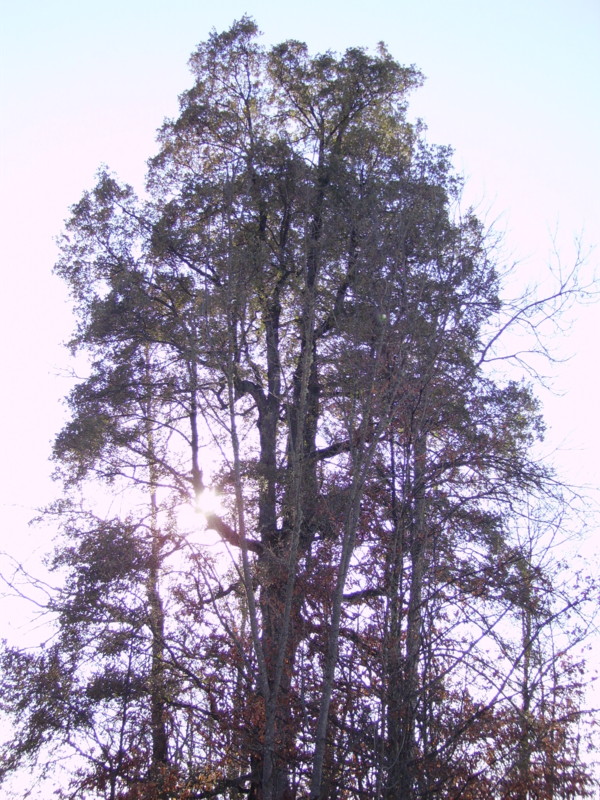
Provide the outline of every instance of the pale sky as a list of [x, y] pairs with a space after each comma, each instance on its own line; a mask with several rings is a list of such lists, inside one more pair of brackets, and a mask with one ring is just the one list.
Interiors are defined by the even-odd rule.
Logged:
[[[524, 282], [543, 274], [551, 259], [553, 235], [565, 266], [574, 258], [573, 239], [582, 233], [586, 249], [597, 247], [588, 260], [590, 271], [600, 263], [600, 0], [345, 0], [311, 0], [290, 4], [275, 0], [223, 0], [211, 3], [185, 0], [0, 0], [0, 96], [2, 107], [0, 138], [0, 203], [2, 291], [0, 412], [3, 425], [0, 477], [0, 547], [24, 558], [48, 548], [49, 542], [25, 526], [37, 507], [55, 497], [58, 488], [50, 483], [49, 446], [63, 419], [60, 400], [71, 384], [57, 375], [69, 362], [60, 343], [68, 338], [73, 323], [63, 288], [50, 272], [56, 256], [54, 240], [70, 207], [93, 182], [96, 169], [104, 162], [124, 180], [141, 186], [147, 158], [155, 152], [154, 135], [163, 118], [177, 113], [177, 95], [191, 84], [186, 62], [196, 44], [248, 12], [257, 20], [269, 45], [290, 38], [306, 41], [312, 51], [342, 50], [349, 46], [373, 47], [383, 39], [400, 63], [418, 65], [428, 80], [413, 96], [409, 116], [424, 118], [430, 142], [454, 146], [456, 168], [466, 177], [466, 202], [477, 204], [486, 220], [505, 233], [504, 256], [521, 263], [518, 272]], [[570, 362], [555, 369], [555, 386], [564, 396], [546, 399], [549, 448], [560, 447], [555, 459], [565, 479], [600, 487], [600, 444], [598, 355], [600, 312], [598, 307], [578, 310], [570, 334], [557, 344], [563, 355], [574, 354]]]

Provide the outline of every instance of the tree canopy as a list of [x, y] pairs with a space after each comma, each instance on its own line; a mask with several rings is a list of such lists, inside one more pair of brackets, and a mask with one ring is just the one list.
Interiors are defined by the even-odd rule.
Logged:
[[[461, 182], [453, 172], [448, 148], [431, 147], [406, 115], [408, 94], [422, 83], [418, 69], [399, 65], [382, 45], [375, 55], [360, 48], [314, 56], [297, 40], [264, 49], [254, 22], [246, 17], [198, 47], [190, 61], [195, 84], [180, 98], [180, 114], [160, 129], [158, 154], [149, 161], [146, 197], [139, 198], [106, 169], [72, 209], [56, 270], [72, 290], [78, 323], [71, 347], [89, 357], [89, 373], [68, 395], [71, 418], [55, 440], [54, 457], [64, 496], [45, 515], [62, 532], [50, 564], [65, 580], [47, 603], [55, 621], [54, 637], [38, 653], [5, 648], [2, 705], [15, 719], [15, 737], [4, 750], [3, 775], [31, 759], [51, 770], [54, 759], [70, 753], [75, 766], [61, 796], [88, 798], [249, 798], [256, 800], [571, 798], [590, 796], [592, 780], [584, 759], [580, 708], [581, 666], [569, 647], [582, 633], [579, 612], [594, 587], [566, 585], [547, 545], [562, 525], [566, 500], [559, 482], [531, 449], [544, 432], [537, 401], [529, 383], [491, 369], [501, 339], [514, 324], [548, 316], [571, 289], [565, 282], [548, 298], [511, 305], [503, 299], [502, 270], [482, 222], [460, 207]], [[195, 507], [207, 530], [201, 534], [185, 521], [183, 509]], [[219, 495], [219, 509], [203, 504], [212, 493]]]

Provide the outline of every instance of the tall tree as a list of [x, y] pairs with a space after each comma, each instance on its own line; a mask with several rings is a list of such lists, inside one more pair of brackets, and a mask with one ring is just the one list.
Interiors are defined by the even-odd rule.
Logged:
[[[506, 680], [487, 677], [506, 615], [517, 611], [531, 625], [536, 605], [509, 589], [514, 577], [514, 522], [527, 499], [538, 494], [560, 504], [554, 477], [529, 454], [542, 428], [534, 395], [527, 384], [494, 376], [485, 364], [502, 328], [549, 308], [543, 299], [505, 307], [498, 270], [478, 219], [458, 212], [460, 189], [445, 148], [430, 148], [406, 118], [406, 96], [422, 82], [417, 69], [399, 66], [382, 46], [375, 56], [357, 48], [313, 57], [299, 41], [261, 48], [255, 23], [246, 17], [198, 47], [190, 60], [195, 83], [181, 98], [179, 118], [166, 122], [159, 135], [160, 152], [149, 163], [148, 196], [143, 202], [107, 172], [72, 210], [57, 270], [73, 291], [79, 323], [72, 346], [90, 356], [90, 375], [69, 396], [72, 419], [56, 439], [58, 473], [74, 495], [86, 497], [87, 511], [61, 504], [55, 508], [70, 539], [58, 547], [54, 563], [67, 571], [66, 587], [51, 603], [57, 615], [56, 667], [86, 699], [64, 733], [55, 716], [67, 714], [66, 689], [52, 693], [54, 716], [40, 714], [36, 699], [22, 700], [21, 738], [7, 769], [51, 740], [73, 747], [92, 763], [78, 789], [112, 798], [240, 797], [268, 800], [356, 798], [505, 797], [482, 753], [489, 738], [502, 740], [515, 718], [505, 713], [505, 684], [520, 669], [521, 723], [526, 718], [531, 638], [520, 632], [513, 644], [528, 656], [505, 660]], [[223, 555], [210, 559], [188, 536], [177, 509], [205, 500], [210, 485], [221, 493], [225, 511], [205, 510], [206, 526], [221, 536]], [[48, 669], [46, 654], [32, 666], [22, 654], [6, 652], [11, 699]], [[521, 724], [514, 767], [520, 779], [531, 773], [530, 730]], [[123, 498], [123, 510], [109, 522], [97, 488]], [[585, 771], [578, 761], [579, 791], [585, 796]], [[549, 301], [573, 291], [563, 283]]]

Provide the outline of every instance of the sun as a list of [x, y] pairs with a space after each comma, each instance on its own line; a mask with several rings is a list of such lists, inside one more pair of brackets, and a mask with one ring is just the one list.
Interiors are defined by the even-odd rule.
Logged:
[[205, 523], [207, 518], [215, 515], [219, 517], [224, 516], [226, 512], [222, 502], [222, 497], [213, 489], [208, 487], [197, 494], [194, 502], [186, 503], [179, 507], [177, 514], [177, 523], [180, 533], [185, 534], [205, 530]]
[[222, 498], [214, 489], [207, 487], [196, 495], [195, 512], [205, 517], [216, 515], [220, 517], [226, 513], [222, 502]]

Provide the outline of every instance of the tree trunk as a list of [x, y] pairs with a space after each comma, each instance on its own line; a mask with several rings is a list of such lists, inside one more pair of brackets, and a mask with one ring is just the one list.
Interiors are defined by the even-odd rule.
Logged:
[[[399, 642], [395, 642], [395, 654], [390, 655], [390, 672], [387, 677], [388, 685], [388, 741], [387, 780], [385, 794], [386, 800], [412, 800], [415, 796], [415, 783], [414, 766], [417, 753], [415, 733], [417, 701], [419, 690], [419, 664], [422, 636], [423, 583], [428, 549], [428, 537], [426, 527], [424, 479], [426, 456], [426, 438], [424, 434], [416, 434], [413, 450], [413, 500], [412, 517], [409, 528], [410, 540], [409, 556], [411, 568], [408, 603], [405, 654], [403, 659], [399, 657]], [[399, 620], [396, 619], [395, 639], [400, 633]]]
[[[157, 484], [158, 486], [157, 462], [151, 418], [152, 402], [150, 399], [144, 408], [150, 494], [150, 520], [151, 542], [150, 560], [147, 580], [148, 620], [151, 636], [150, 697], [150, 715], [152, 754], [149, 773], [150, 781], [155, 784], [158, 799], [164, 797], [163, 786], [168, 764], [168, 737], [166, 723], [165, 672], [164, 655], [164, 630], [165, 618], [159, 585], [159, 575], [161, 555], [161, 546], [158, 517]], [[148, 349], [146, 349], [146, 375], [149, 386], [152, 369]]]

